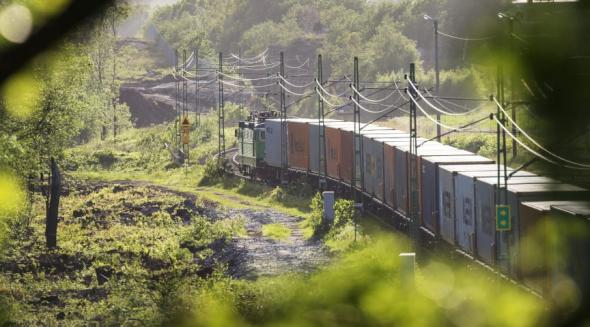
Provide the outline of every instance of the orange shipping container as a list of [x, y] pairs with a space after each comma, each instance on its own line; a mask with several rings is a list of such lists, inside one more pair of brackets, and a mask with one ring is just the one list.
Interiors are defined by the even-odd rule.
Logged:
[[341, 151], [341, 134], [339, 129], [330, 127], [327, 127], [325, 131], [326, 133], [326, 142], [327, 172], [328, 176], [338, 180], [342, 178], [340, 168], [342, 155]]
[[342, 130], [341, 128], [340, 132], [341, 140], [341, 149], [340, 151], [341, 155], [341, 159], [339, 167], [341, 179], [347, 183], [351, 183], [352, 179], [353, 171], [353, 134], [351, 131]]
[[307, 171], [309, 167], [309, 126], [307, 122], [303, 121], [288, 121], [288, 160], [290, 168], [298, 169]]

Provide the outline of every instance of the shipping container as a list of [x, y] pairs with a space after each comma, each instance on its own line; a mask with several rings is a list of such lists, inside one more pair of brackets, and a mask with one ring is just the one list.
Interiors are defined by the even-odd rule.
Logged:
[[266, 137], [265, 140], [265, 153], [264, 158], [267, 165], [274, 167], [281, 167], [281, 123], [280, 119], [267, 119], [265, 122]]
[[579, 187], [567, 184], [509, 184], [506, 190], [507, 199], [504, 203], [510, 206], [511, 229], [507, 231], [496, 231], [496, 198], [497, 182], [489, 179], [475, 181], [476, 216], [482, 221], [478, 225], [477, 233], [478, 243], [477, 253], [484, 263], [497, 265], [502, 272], [513, 274], [518, 261], [518, 248], [514, 245], [519, 243], [519, 213], [519, 203], [527, 201], [570, 200], [581, 200], [588, 196], [588, 191]]
[[[497, 170], [483, 174], [458, 174], [455, 178], [455, 193], [454, 197], [455, 203], [455, 235], [456, 245], [470, 254], [477, 255], [477, 245], [478, 247], [477, 231], [480, 226], [475, 208], [475, 196], [474, 181], [491, 182], [497, 181]], [[546, 177], [536, 176], [533, 174], [525, 172], [518, 172], [508, 180], [508, 185], [521, 184], [553, 184], [560, 182]], [[512, 169], [508, 169], [508, 174], [512, 173]]]
[[[404, 148], [408, 148], [410, 140], [408, 134], [404, 134], [403, 137], [400, 133], [400, 137], [381, 139], [377, 139], [383, 143], [384, 163], [383, 200], [390, 208], [397, 208], [395, 194], [396, 171], [395, 168], [395, 148], [399, 147]], [[421, 151], [428, 149], [438, 148], [441, 145], [437, 143], [427, 145], [423, 146]], [[405, 176], [397, 176], [400, 181], [407, 179]], [[425, 139], [418, 138], [418, 142], [423, 142]]]
[[[476, 164], [472, 165], [442, 165], [439, 169], [439, 186], [438, 190], [439, 198], [439, 224], [439, 236], [450, 244], [455, 245], [455, 228], [456, 214], [455, 201], [456, 175], [461, 174], [464, 176], [470, 176], [471, 180], [477, 176], [493, 176], [497, 174], [497, 169], [498, 165], [494, 164]], [[471, 189], [475, 188], [472, 181]]]
[[524, 284], [548, 298], [556, 291], [554, 287], [566, 276], [573, 280], [579, 291], [587, 290], [590, 273], [590, 244], [588, 236], [590, 235], [590, 202], [584, 201], [543, 201], [539, 202], [523, 202], [519, 204], [520, 260], [518, 270], [520, 277]]
[[579, 303], [588, 303], [590, 286], [590, 203], [586, 202], [582, 203], [578, 203], [558, 204], [551, 207], [551, 214], [556, 216], [558, 220], [558, 226], [566, 227], [561, 239], [567, 242], [565, 263], [567, 261], [567, 267], [565, 267], [565, 272], [575, 283], [579, 292], [583, 296]]
[[[457, 244], [457, 224], [466, 211], [469, 215], [471, 211], [475, 216], [475, 226], [481, 226], [478, 220], [477, 211], [471, 210], [469, 206], [464, 208], [465, 203], [475, 205], [475, 180], [478, 178], [497, 177], [498, 164], [488, 164], [486, 165], [474, 165], [470, 168], [463, 166], [441, 166], [439, 170], [439, 224], [441, 237], [450, 244]], [[531, 173], [520, 171], [513, 176], [537, 176]], [[509, 174], [513, 172], [513, 169], [507, 167], [506, 170]], [[469, 239], [469, 235], [463, 235], [462, 240]], [[501, 177], [504, 173], [504, 169], [501, 165]], [[481, 239], [476, 238], [478, 244]]]
[[[403, 214], [407, 215], [409, 211], [408, 195], [409, 171], [408, 167], [409, 149], [409, 139], [405, 142], [394, 146], [394, 169], [393, 198], [394, 200], [393, 207]], [[448, 151], [451, 147], [443, 145], [437, 142], [429, 142], [418, 148], [418, 155], [437, 154]], [[422, 138], [417, 141], [421, 142]]]
[[289, 119], [287, 124], [288, 130], [288, 158], [289, 168], [308, 171], [310, 159], [309, 154], [309, 127], [310, 119]]
[[490, 164], [494, 163], [494, 161], [474, 154], [466, 155], [464, 150], [460, 150], [450, 147], [445, 147], [443, 152], [435, 152], [428, 154], [421, 154], [419, 151], [419, 168], [421, 177], [419, 182], [421, 223], [424, 227], [436, 235], [441, 235], [439, 223], [440, 219], [440, 209], [439, 182], [439, 167], [453, 165], [466, 165], [471, 164], [475, 165]]
[[[314, 173], [319, 173], [320, 155], [320, 124], [317, 119], [313, 119], [309, 121], [309, 159], [310, 157], [309, 166], [309, 170]], [[337, 126], [337, 124], [343, 122], [337, 120], [329, 119], [325, 119], [324, 123], [325, 131], [332, 126]], [[328, 152], [326, 147], [326, 156], [327, 158]], [[324, 133], [325, 137], [327, 135]]]

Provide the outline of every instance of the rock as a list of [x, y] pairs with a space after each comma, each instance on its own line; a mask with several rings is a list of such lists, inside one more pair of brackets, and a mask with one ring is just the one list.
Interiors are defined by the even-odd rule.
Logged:
[[192, 215], [191, 214], [188, 210], [183, 208], [178, 208], [180, 209], [177, 209], [174, 216], [182, 218], [183, 222], [185, 223], [189, 223], [191, 220]]
[[125, 187], [121, 185], [115, 185], [112, 190], [113, 193], [118, 193], [124, 191], [125, 191], [126, 187]]
[[95, 268], [98, 284], [102, 285], [110, 280], [114, 274], [114, 268], [113, 268], [109, 266], [103, 266]]
[[86, 211], [81, 209], [78, 209], [74, 210], [72, 214], [74, 218], [80, 218], [84, 217], [86, 212], [84, 212]]

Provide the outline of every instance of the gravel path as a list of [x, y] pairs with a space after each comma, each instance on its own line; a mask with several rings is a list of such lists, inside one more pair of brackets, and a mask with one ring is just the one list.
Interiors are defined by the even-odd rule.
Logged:
[[[229, 217], [241, 216], [247, 219], [245, 225], [248, 235], [234, 240], [234, 244], [241, 254], [232, 274], [235, 278], [253, 278], [291, 272], [309, 272], [328, 261], [328, 252], [321, 242], [306, 240], [300, 227], [301, 218], [287, 215], [273, 210], [265, 209], [257, 210], [247, 209], [245, 210], [228, 210]], [[262, 228], [265, 224], [279, 223], [291, 229], [291, 236], [287, 239], [278, 241], [262, 235]]]
[[[225, 218], [245, 217], [245, 227], [248, 235], [231, 240], [224, 246], [217, 247], [217, 252], [206, 262], [210, 267], [216, 261], [228, 263], [228, 273], [234, 278], [254, 279], [260, 277], [292, 272], [306, 273], [310, 272], [329, 261], [329, 253], [324, 244], [320, 241], [307, 240], [300, 226], [301, 218], [285, 214], [278, 211], [266, 208], [232, 209], [225, 209], [212, 202], [208, 202], [202, 208], [202, 214], [213, 220]], [[284, 240], [276, 240], [262, 235], [262, 227], [268, 224], [281, 224], [291, 229], [291, 236]], [[129, 181], [116, 181], [108, 184], [117, 185], [147, 186], [188, 198], [192, 201], [196, 201], [198, 195], [174, 190], [168, 187], [155, 185], [147, 182]], [[227, 194], [217, 193], [215, 194], [248, 206], [244, 200]]]

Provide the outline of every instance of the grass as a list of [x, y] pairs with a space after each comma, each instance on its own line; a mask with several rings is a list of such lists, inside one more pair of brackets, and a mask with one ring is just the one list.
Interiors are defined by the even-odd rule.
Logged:
[[[209, 245], [218, 240], [229, 239], [244, 234], [244, 221], [238, 217], [211, 222], [198, 214], [196, 208], [202, 204], [157, 188], [142, 186], [93, 184], [68, 182], [69, 194], [62, 197], [58, 233], [58, 249], [48, 251], [44, 246], [45, 221], [43, 200], [39, 195], [35, 200], [31, 223], [15, 225], [0, 257], [0, 264], [3, 268], [0, 277], [0, 303], [10, 303], [10, 320], [20, 325], [86, 325], [93, 321], [101, 325], [120, 325], [133, 320], [159, 325], [168, 314], [162, 302], [170, 300], [168, 292], [174, 290], [176, 281], [197, 281], [202, 261], [214, 254]], [[189, 279], [182, 278], [183, 273], [193, 278]]]
[[282, 224], [278, 223], [274, 223], [272, 224], [267, 224], [262, 227], [262, 232], [263, 236], [268, 237], [272, 239], [280, 241], [284, 241], [288, 239], [292, 234], [292, 230], [288, 227]]

